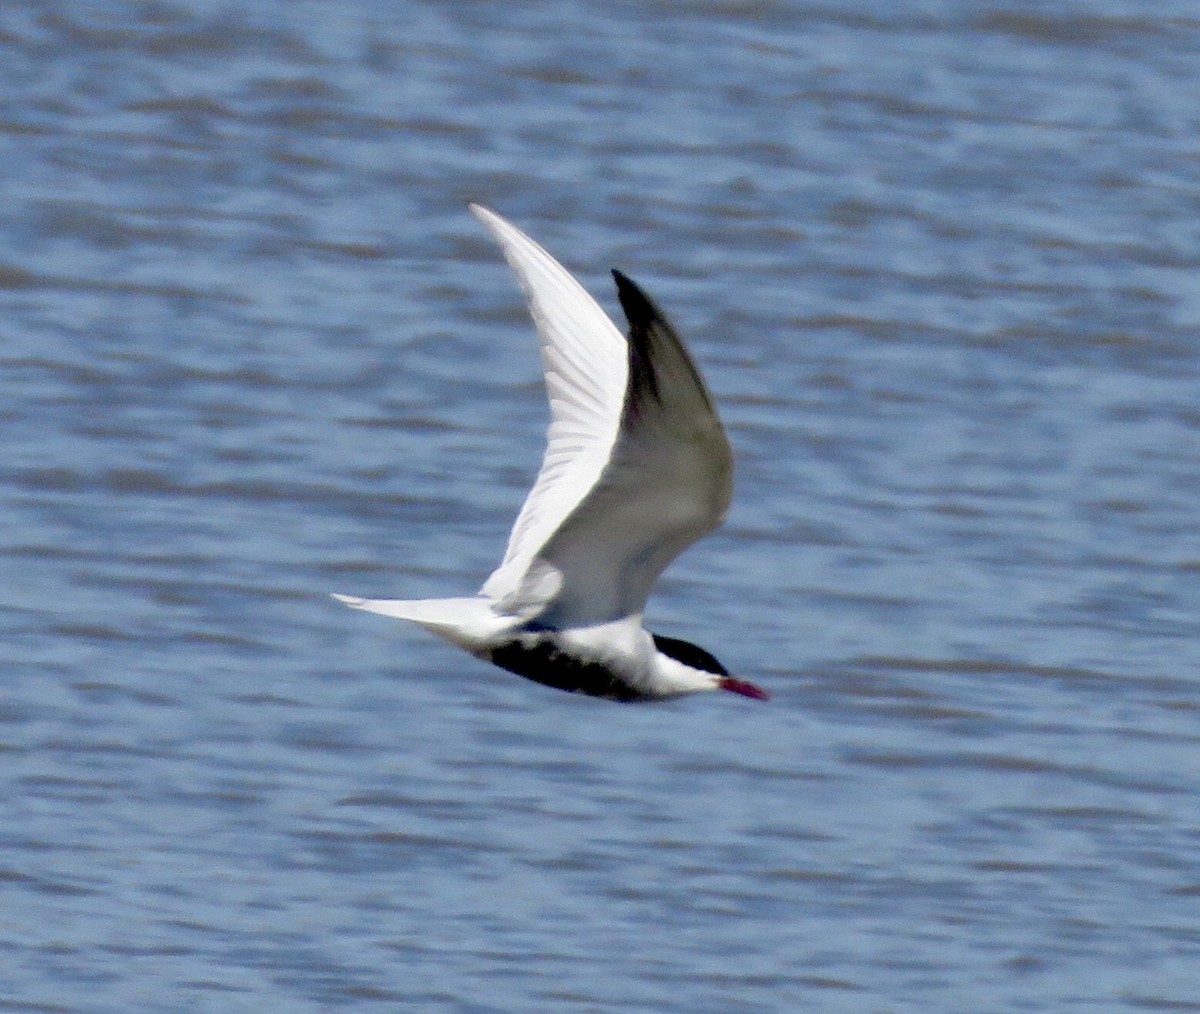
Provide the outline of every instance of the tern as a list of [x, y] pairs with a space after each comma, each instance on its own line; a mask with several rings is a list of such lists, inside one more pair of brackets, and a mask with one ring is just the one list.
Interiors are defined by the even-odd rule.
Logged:
[[627, 340], [595, 301], [560, 263], [516, 227], [485, 207], [470, 204], [470, 210], [491, 233], [520, 282], [539, 335], [544, 376], [551, 412], [547, 446], [539, 473], [514, 523], [502, 561], [474, 597], [419, 600], [383, 600], [334, 595], [347, 606], [413, 622], [481, 659], [549, 687], [622, 702], [662, 700], [717, 689], [762, 701], [769, 697], [763, 689], [731, 675], [711, 653], [687, 641], [651, 633], [642, 626], [645, 603], [660, 574], [683, 550], [721, 525], [732, 497], [732, 456], [729, 442], [698, 370], [671, 324], [651, 299], [625, 275], [613, 269], [618, 297], [629, 325]]

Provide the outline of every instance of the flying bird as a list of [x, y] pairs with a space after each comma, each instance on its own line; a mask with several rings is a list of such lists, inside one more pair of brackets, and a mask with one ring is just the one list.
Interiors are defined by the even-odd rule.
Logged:
[[720, 526], [732, 496], [732, 456], [728, 440], [698, 370], [672, 326], [648, 296], [630, 279], [614, 269], [617, 294], [629, 326], [627, 339], [566, 269], [520, 230], [487, 208], [471, 204], [470, 209], [495, 238], [523, 288], [540, 340], [544, 376], [552, 414], [541, 469], [515, 521], [502, 561], [474, 597], [419, 600], [376, 600], [334, 595], [347, 606], [413, 622], [479, 658], [546, 686], [618, 701], [652, 701], [719, 689], [762, 701], [769, 695], [754, 684], [730, 675], [711, 653], [686, 641], [648, 632], [642, 624], [646, 600], [663, 569], [687, 547]]

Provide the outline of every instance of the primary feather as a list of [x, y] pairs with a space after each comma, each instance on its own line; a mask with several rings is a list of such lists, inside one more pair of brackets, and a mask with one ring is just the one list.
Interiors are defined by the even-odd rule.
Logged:
[[502, 561], [481, 587], [481, 593], [502, 602], [517, 594], [536, 553], [577, 504], [581, 494], [595, 483], [606, 463], [619, 426], [628, 370], [625, 338], [581, 285], [542, 247], [499, 216], [480, 205], [470, 205], [470, 209], [494, 236], [523, 288], [539, 335], [545, 383], [551, 411], [546, 450], [539, 473], [514, 523]]

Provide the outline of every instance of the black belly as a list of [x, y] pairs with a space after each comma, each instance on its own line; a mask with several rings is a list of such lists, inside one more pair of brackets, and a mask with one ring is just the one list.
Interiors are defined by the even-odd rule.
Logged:
[[629, 684], [602, 662], [587, 660], [561, 650], [547, 637], [527, 636], [506, 642], [486, 653], [485, 657], [495, 665], [544, 685], [566, 691], [622, 702], [644, 701], [654, 699]]

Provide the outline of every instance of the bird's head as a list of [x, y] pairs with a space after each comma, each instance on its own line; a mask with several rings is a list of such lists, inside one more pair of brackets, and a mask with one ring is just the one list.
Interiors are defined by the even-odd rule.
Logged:
[[[655, 647], [660, 653], [693, 670], [698, 678], [708, 681], [712, 688], [726, 691], [755, 700], [769, 700], [769, 693], [751, 682], [731, 676], [722, 664], [708, 651], [684, 640], [652, 634]], [[702, 685], [698, 685], [695, 689], [708, 689]]]

